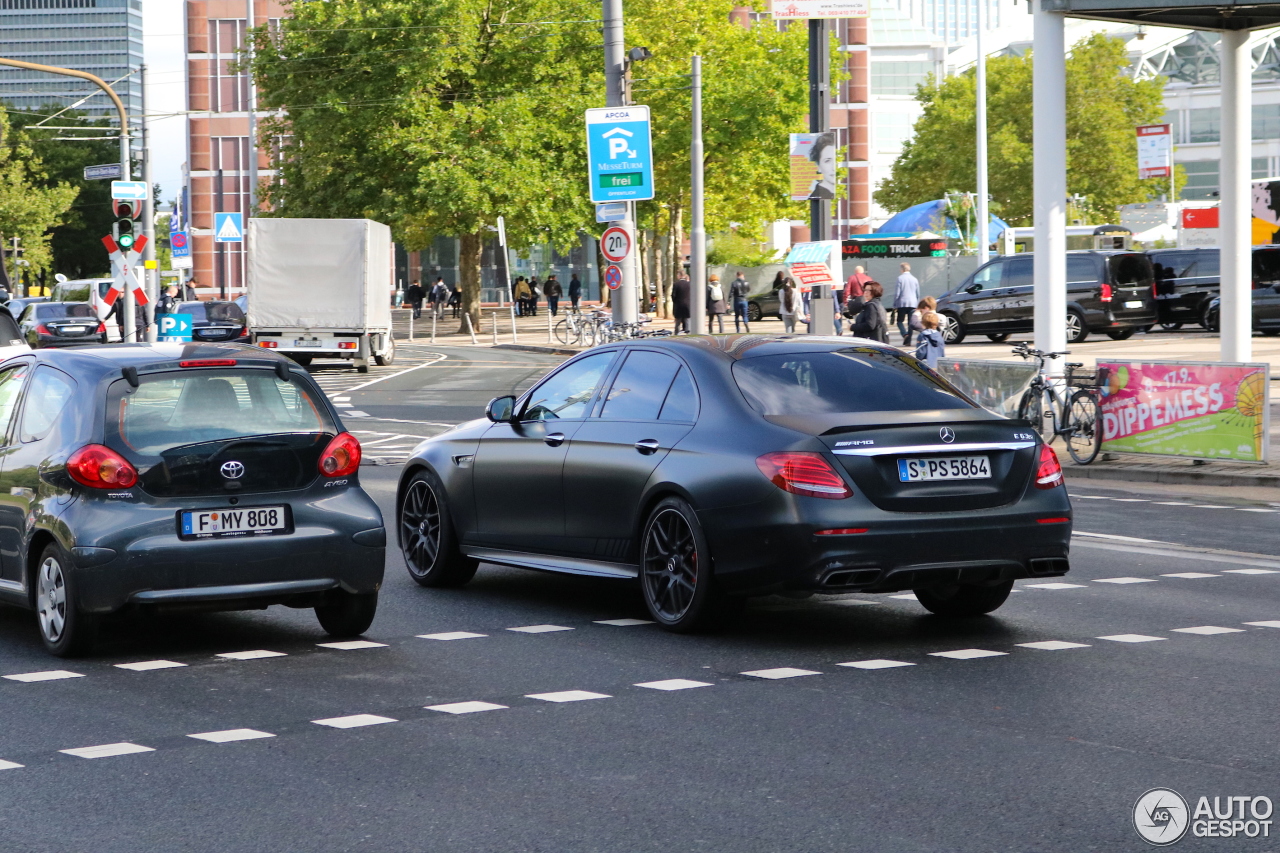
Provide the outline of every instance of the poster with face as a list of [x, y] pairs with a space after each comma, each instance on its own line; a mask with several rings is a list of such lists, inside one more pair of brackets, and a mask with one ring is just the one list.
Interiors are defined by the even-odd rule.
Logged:
[[837, 180], [836, 176], [838, 149], [834, 132], [791, 134], [789, 158], [791, 193], [790, 197], [794, 202], [814, 199], [835, 199], [837, 190]]

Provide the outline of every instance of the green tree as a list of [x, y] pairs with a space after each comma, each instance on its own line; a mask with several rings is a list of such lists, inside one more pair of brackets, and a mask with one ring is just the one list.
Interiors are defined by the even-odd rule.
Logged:
[[[334, 0], [297, 5], [278, 33], [257, 32], [253, 65], [262, 108], [287, 110], [287, 115], [265, 127], [264, 135], [285, 139], [280, 179], [264, 190], [280, 216], [365, 216], [389, 223], [408, 250], [424, 248], [434, 236], [460, 236], [463, 307], [478, 321], [480, 250], [495, 217], [503, 214], [513, 248], [547, 241], [563, 250], [577, 243], [580, 229], [596, 227], [587, 191], [583, 110], [604, 104], [599, 4], [593, 0], [376, 0]], [[641, 207], [642, 220], [653, 224], [663, 212], [688, 208], [689, 60], [694, 52], [706, 55], [704, 104], [709, 229], [740, 221], [753, 229], [760, 220], [801, 209], [786, 200], [786, 133], [801, 129], [806, 101], [803, 27], [782, 33], [770, 25], [749, 29], [730, 22], [731, 0], [633, 0], [628, 5], [628, 44], [649, 46], [656, 58], [634, 66], [633, 98], [653, 107], [659, 200]]]
[[[31, 127], [59, 108], [54, 107], [31, 111], [14, 111], [10, 113], [11, 126], [41, 163], [43, 175], [38, 182], [43, 187], [71, 186], [79, 190], [75, 202], [51, 235], [52, 270], [76, 278], [93, 277], [107, 274], [110, 268], [109, 258], [100, 239], [109, 233], [114, 220], [108, 180], [85, 180], [82, 171], [87, 166], [119, 162], [119, 144], [113, 140], [76, 140], [54, 139], [74, 134]], [[60, 125], [79, 125], [103, 129], [108, 134], [116, 131], [113, 125], [102, 119], [89, 119], [80, 111], [67, 111], [50, 123]]]
[[[1087, 208], [1095, 215], [1109, 219], [1119, 205], [1146, 201], [1167, 191], [1167, 180], [1139, 180], [1137, 176], [1135, 126], [1157, 122], [1163, 114], [1163, 79], [1133, 80], [1123, 42], [1099, 33], [1076, 43], [1067, 60], [1067, 166], [1069, 191], [1088, 197]], [[875, 201], [892, 212], [943, 196], [944, 191], [975, 191], [975, 91], [973, 70], [919, 87], [917, 96], [925, 108], [889, 177], [875, 191]], [[988, 62], [989, 189], [994, 210], [1013, 226], [1032, 223], [1032, 56], [989, 58]]]
[[[13, 237], [19, 238], [23, 259], [29, 264], [29, 272], [40, 273], [50, 269], [52, 262], [50, 246], [51, 230], [62, 222], [79, 192], [76, 188], [64, 183], [47, 187], [41, 163], [20, 135], [11, 131], [6, 111], [0, 107], [0, 247], [11, 247]], [[4, 248], [0, 248], [0, 266], [6, 266], [7, 257]]]

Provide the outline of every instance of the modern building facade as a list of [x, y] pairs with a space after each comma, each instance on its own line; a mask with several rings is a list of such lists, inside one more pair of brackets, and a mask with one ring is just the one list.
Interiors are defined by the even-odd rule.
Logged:
[[[252, 94], [249, 73], [236, 70], [248, 27], [275, 26], [286, 13], [282, 0], [186, 0], [188, 145], [182, 223], [191, 231], [193, 274], [200, 295], [233, 297], [243, 292], [245, 280], [244, 243], [215, 243], [213, 231], [215, 212], [239, 212], [246, 221], [251, 212], [251, 186], [250, 101]], [[256, 155], [259, 182], [273, 177], [269, 152], [260, 147]]]
[[[0, 0], [0, 57], [91, 72], [112, 86], [131, 116], [132, 134], [136, 140], [141, 113], [143, 48], [141, 0]], [[9, 67], [0, 67], [0, 100], [7, 106], [19, 109], [37, 110], [52, 106], [63, 108], [73, 106], [90, 115], [115, 119], [118, 112], [107, 95], [86, 80]]]

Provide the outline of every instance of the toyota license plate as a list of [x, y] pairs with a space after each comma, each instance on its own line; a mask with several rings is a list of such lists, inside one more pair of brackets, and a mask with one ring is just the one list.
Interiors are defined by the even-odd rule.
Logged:
[[970, 456], [968, 457], [949, 457], [918, 459], [898, 459], [898, 471], [901, 482], [915, 482], [945, 480], [980, 479], [991, 477], [988, 456]]
[[196, 511], [184, 511], [179, 514], [179, 527], [180, 539], [196, 539], [269, 535], [288, 532], [291, 525], [287, 506], [261, 506], [252, 507]]
[[1137, 309], [1143, 307], [1143, 301], [1126, 301], [1123, 306], [1127, 309]]
[[318, 348], [323, 346], [322, 341], [318, 340], [306, 340], [298, 339], [293, 342], [296, 347], [314, 347]]

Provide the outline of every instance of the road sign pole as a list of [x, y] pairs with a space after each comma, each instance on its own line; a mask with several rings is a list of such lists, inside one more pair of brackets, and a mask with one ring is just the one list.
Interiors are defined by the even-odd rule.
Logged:
[[696, 55], [692, 57], [691, 164], [691, 245], [690, 325], [692, 334], [702, 334], [706, 321], [707, 297], [706, 244], [704, 214], [704, 181], [703, 166], [701, 57]]
[[143, 164], [143, 181], [148, 189], [143, 205], [143, 232], [147, 239], [143, 254], [144, 266], [144, 289], [149, 301], [145, 308], [146, 326], [145, 339], [149, 342], [155, 342], [157, 337], [154, 319], [154, 312], [158, 297], [158, 270], [147, 268], [146, 261], [154, 261], [156, 257], [154, 195], [150, 189], [153, 185], [152, 180], [152, 160], [149, 148], [149, 140], [146, 109], [146, 64], [141, 67], [142, 84], [141, 89], [141, 129]]
[[[823, 19], [809, 19], [809, 80], [810, 86], [809, 109], [810, 133], [823, 133], [829, 131], [830, 87], [830, 48], [828, 22]], [[830, 286], [814, 286], [811, 292], [809, 309], [810, 321], [809, 334], [830, 335], [834, 333], [834, 309]], [[810, 203], [811, 241], [826, 241], [831, 239], [831, 200], [814, 198]], [[839, 268], [831, 270], [837, 276], [843, 276]]]

